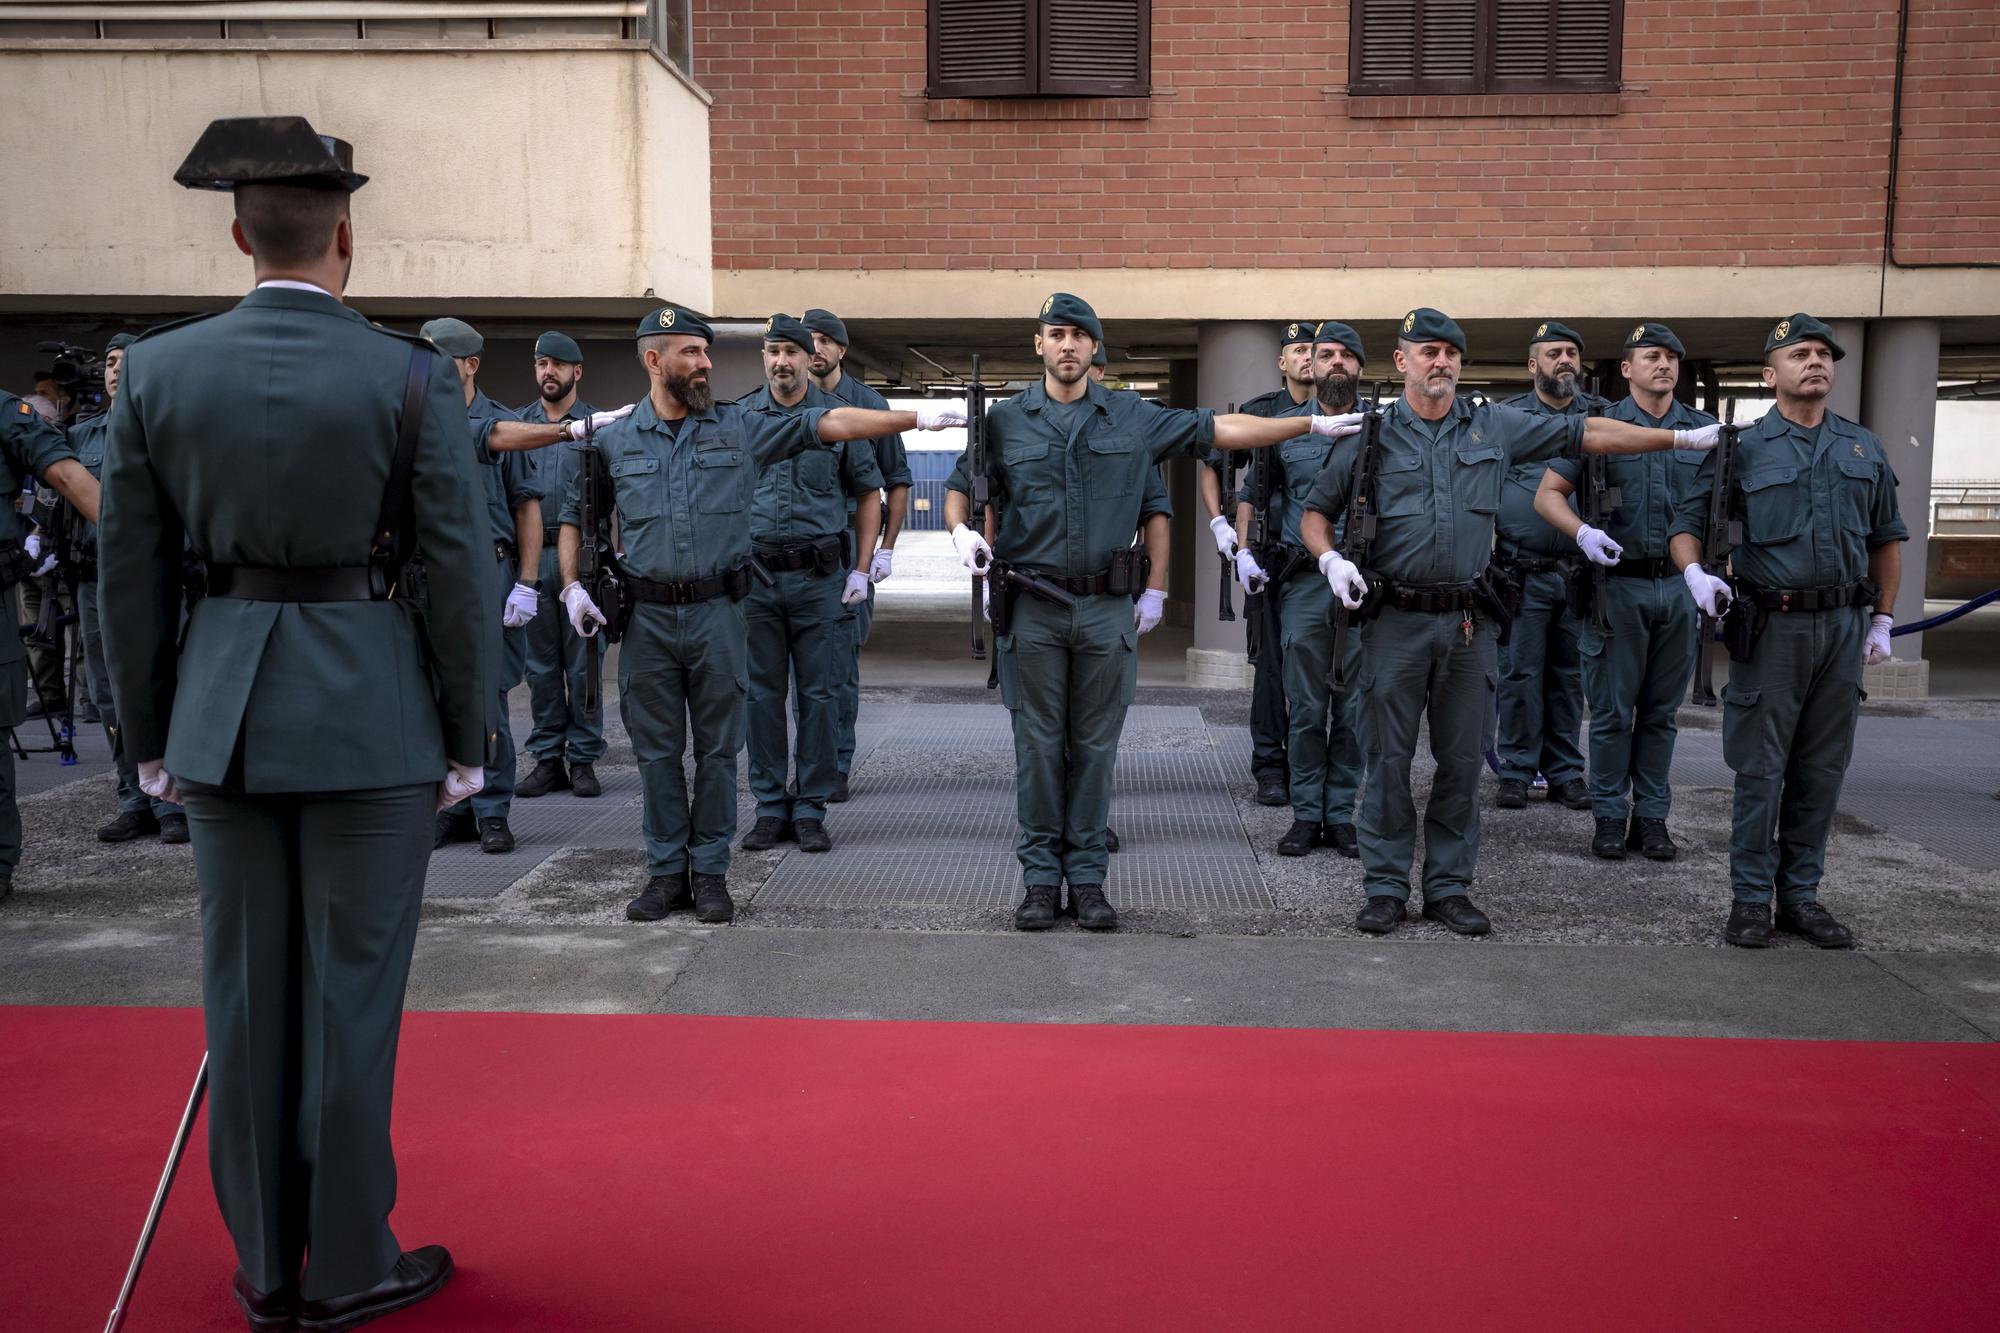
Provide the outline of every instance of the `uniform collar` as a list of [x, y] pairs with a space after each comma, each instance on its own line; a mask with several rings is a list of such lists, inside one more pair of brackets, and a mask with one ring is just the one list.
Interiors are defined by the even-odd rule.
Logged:
[[834, 395], [820, 389], [815, 385], [808, 383], [804, 397], [788, 407], [776, 400], [767, 383], [738, 401], [746, 409], [764, 411], [794, 411], [812, 408], [827, 409], [843, 405]]
[[[1088, 404], [1099, 412], [1108, 414], [1114, 401], [1112, 392], [1093, 379], [1086, 378], [1086, 388], [1084, 396], [1078, 402]], [[1037, 380], [1019, 398], [1023, 409], [1038, 414], [1053, 403], [1046, 392], [1045, 380]]]
[[[639, 429], [667, 433], [667, 429], [654, 404], [650, 391], [639, 399], [629, 420]], [[717, 419], [715, 407], [699, 411], [690, 408], [685, 421], [694, 420], [713, 422]]]
[[[557, 420], [575, 420], [584, 418], [594, 413], [595, 409], [579, 395], [573, 401], [569, 411]], [[534, 421], [549, 421], [543, 409], [543, 401], [537, 392], [537, 397], [524, 408], [527, 420]]]
[[366, 317], [319, 288], [304, 285], [280, 284], [275, 281], [257, 286], [239, 302], [239, 308], [285, 309], [310, 311], [367, 323]]

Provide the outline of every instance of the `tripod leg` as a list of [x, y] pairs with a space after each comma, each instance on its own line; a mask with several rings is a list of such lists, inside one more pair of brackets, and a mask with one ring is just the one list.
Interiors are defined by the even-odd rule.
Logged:
[[144, 1223], [139, 1241], [112, 1311], [105, 1327], [105, 1333], [117, 1333], [122, 1328], [140, 1272], [156, 1231], [167, 1198], [206, 1092], [208, 1077], [208, 1054], [204, 1052], [190, 1096], [176, 1133], [172, 1148]]

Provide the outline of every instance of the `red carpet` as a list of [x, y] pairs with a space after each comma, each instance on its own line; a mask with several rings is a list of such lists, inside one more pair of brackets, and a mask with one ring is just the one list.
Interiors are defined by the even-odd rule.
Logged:
[[[383, 1329], [975, 1330], [1512, 1329], [1993, 1329], [2000, 1298], [2000, 1051], [1993, 1047], [1255, 1030], [870, 1023], [745, 1019], [423, 1014], [408, 1019], [398, 1103], [403, 1242], [451, 1244], [461, 1271], [442, 1296]], [[11, 1330], [101, 1329], [200, 1052], [197, 1014], [177, 1010], [0, 1008], [0, 1324]], [[209, 1190], [199, 1131], [127, 1326], [134, 1331], [242, 1328], [225, 1292], [233, 1261]]]

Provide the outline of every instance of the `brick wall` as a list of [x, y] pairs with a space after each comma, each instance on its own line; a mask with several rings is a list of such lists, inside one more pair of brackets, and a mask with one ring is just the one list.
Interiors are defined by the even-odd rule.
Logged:
[[[1881, 258], [1895, 38], [1891, 0], [1626, 0], [1624, 93], [1555, 103], [1540, 99], [1347, 99], [1347, 0], [1285, 5], [1153, 3], [1153, 97], [1144, 103], [929, 102], [925, 98], [925, 0], [696, 0], [696, 76], [716, 97], [712, 123], [715, 265], [722, 268], [942, 268], [1711, 265], [1873, 263]], [[1994, 131], [2000, 51], [1992, 0], [1913, 0], [1898, 251], [1904, 261], [2000, 259], [2000, 150]]]

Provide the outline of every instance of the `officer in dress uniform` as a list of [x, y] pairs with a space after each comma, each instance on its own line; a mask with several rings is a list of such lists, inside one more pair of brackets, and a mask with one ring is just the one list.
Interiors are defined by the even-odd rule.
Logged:
[[1733, 644], [1723, 719], [1723, 756], [1735, 775], [1730, 857], [1733, 904], [1724, 932], [1729, 944], [1766, 948], [1773, 930], [1796, 934], [1821, 948], [1850, 948], [1854, 937], [1817, 899], [1828, 838], [1856, 732], [1863, 666], [1887, 661], [1906, 527], [1898, 509], [1896, 479], [1877, 436], [1826, 409], [1841, 348], [1826, 323], [1801, 312], [1775, 324], [1767, 336], [1762, 381], [1775, 392], [1775, 407], [1740, 434], [1729, 513], [1741, 515], [1743, 542], [1729, 555], [1733, 582], [1702, 569], [1715, 460], [1705, 460], [1678, 507], [1670, 549], [1698, 606], [1710, 615], [1733, 607], [1749, 626], [1747, 661]]
[[[347, 144], [318, 136], [302, 117], [214, 121], [175, 175], [187, 187], [235, 191], [235, 243], [253, 258], [258, 287], [227, 313], [153, 329], [131, 347], [109, 430], [99, 583], [105, 647], [127, 746], [150, 795], [185, 793], [201, 900], [210, 1162], [218, 1203], [239, 1257], [233, 1292], [254, 1329], [343, 1329], [432, 1295], [453, 1269], [443, 1246], [403, 1251], [387, 1220], [397, 1198], [389, 1127], [396, 1046], [436, 809], [478, 788], [484, 760], [491, 544], [485, 531], [460, 379], [451, 364], [419, 340], [374, 326], [340, 300], [354, 255], [348, 198], [361, 185]], [[208, 585], [177, 656], [184, 532], [208, 565]], [[420, 546], [428, 569], [428, 623], [393, 593], [398, 555]], [[393, 487], [391, 467], [408, 440], [408, 488]], [[403, 515], [386, 544], [375, 537], [398, 507]]]

